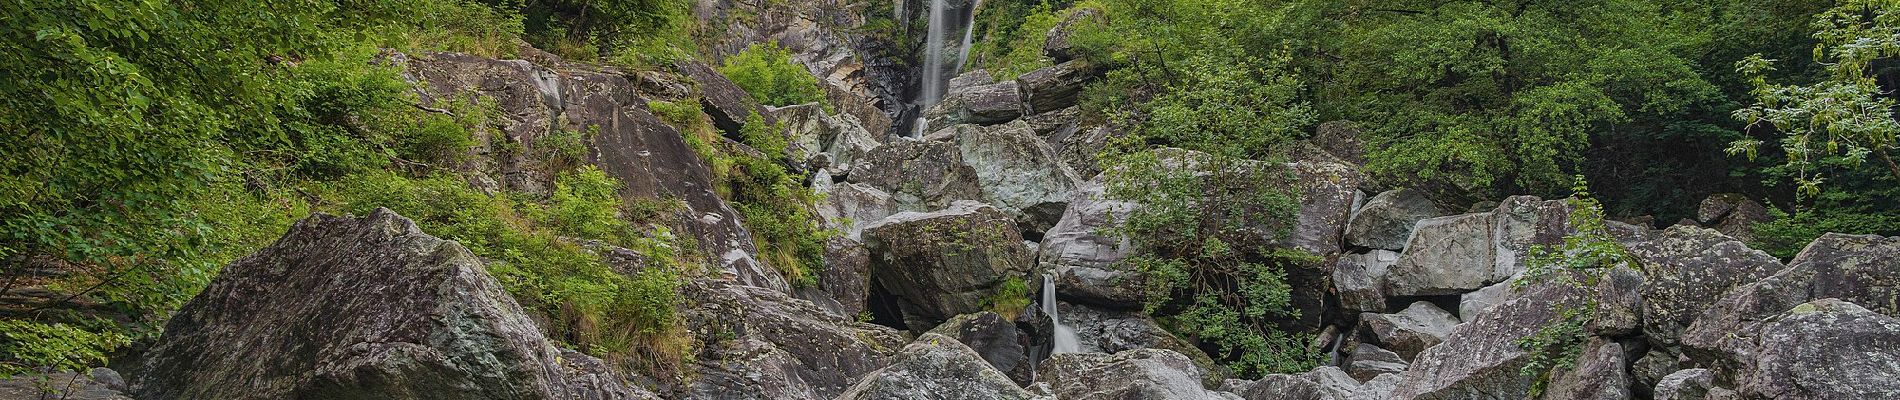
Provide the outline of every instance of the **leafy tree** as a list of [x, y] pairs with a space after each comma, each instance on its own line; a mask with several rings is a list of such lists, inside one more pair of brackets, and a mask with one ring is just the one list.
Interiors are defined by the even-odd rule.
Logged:
[[[1816, 170], [1821, 158], [1839, 157], [1856, 167], [1872, 158], [1900, 182], [1900, 165], [1888, 153], [1896, 148], [1896, 134], [1900, 134], [1900, 125], [1894, 113], [1895, 99], [1878, 79], [1894, 72], [1877, 69], [1874, 63], [1900, 56], [1900, 3], [1874, 0], [1851, 0], [1820, 15], [1815, 23], [1817, 31], [1814, 35], [1821, 42], [1814, 48], [1814, 57], [1827, 65], [1828, 77], [1811, 85], [1778, 85], [1769, 83], [1764, 73], [1773, 69], [1774, 61], [1755, 55], [1737, 63], [1737, 70], [1750, 77], [1756, 101], [1752, 106], [1736, 111], [1735, 116], [1750, 123], [1769, 125], [1784, 135], [1779, 139], [1781, 149], [1786, 155], [1785, 167], [1793, 170], [1799, 193], [1806, 196], [1817, 195], [1825, 178]], [[1762, 140], [1744, 139], [1735, 142], [1728, 152], [1732, 155], [1756, 156]]]
[[763, 104], [774, 106], [784, 106], [819, 102], [823, 102], [824, 96], [816, 78], [801, 65], [792, 62], [789, 52], [774, 42], [754, 45], [725, 59], [722, 65], [718, 68], [719, 72]]

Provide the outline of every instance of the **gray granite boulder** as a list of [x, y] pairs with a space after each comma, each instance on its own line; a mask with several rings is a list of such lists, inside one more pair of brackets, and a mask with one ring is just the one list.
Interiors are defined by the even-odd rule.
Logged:
[[1374, 196], [1352, 215], [1346, 234], [1347, 242], [1354, 246], [1397, 251], [1404, 249], [1414, 227], [1422, 220], [1448, 214], [1419, 191], [1408, 189], [1398, 189], [1380, 193]]
[[1151, 400], [1228, 399], [1220, 393], [1203, 387], [1204, 373], [1187, 357], [1172, 351], [1156, 349], [1139, 349], [1120, 352], [1112, 355], [1096, 353], [1065, 353], [1053, 355], [1038, 368], [1038, 382], [1048, 384], [1055, 397], [1067, 399]]
[[1362, 314], [1360, 321], [1362, 334], [1368, 335], [1368, 339], [1382, 347], [1397, 353], [1404, 359], [1413, 359], [1415, 355], [1444, 341], [1460, 323], [1458, 317], [1437, 307], [1431, 303], [1420, 301], [1412, 304], [1400, 312], [1391, 314], [1370, 313]]
[[842, 400], [1023, 400], [1035, 398], [1032, 394], [1020, 387], [1007, 376], [993, 368], [975, 351], [953, 338], [928, 332], [902, 349], [889, 366], [866, 375], [848, 390], [836, 398]]
[[919, 330], [934, 326], [952, 316], [983, 310], [985, 302], [1007, 279], [1028, 280], [1032, 256], [1022, 242], [1014, 221], [994, 207], [971, 201], [958, 201], [945, 209], [926, 213], [906, 212], [895, 215], [866, 227], [863, 234], [871, 257], [872, 276], [884, 288], [903, 300], [902, 307], [909, 325]]
[[1644, 264], [1643, 307], [1643, 331], [1651, 341], [1667, 346], [1675, 344], [1686, 329], [1712, 305], [1712, 300], [1719, 298], [1733, 288], [1758, 281], [1784, 269], [1780, 261], [1764, 252], [1751, 249], [1744, 244], [1713, 230], [1688, 226], [1673, 226], [1664, 231], [1658, 238], [1631, 247], [1630, 252]]

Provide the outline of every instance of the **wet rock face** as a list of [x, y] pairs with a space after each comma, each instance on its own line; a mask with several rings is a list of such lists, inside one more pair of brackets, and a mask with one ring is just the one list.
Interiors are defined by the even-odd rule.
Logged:
[[985, 298], [992, 296], [1007, 279], [1027, 280], [1031, 255], [1023, 243], [1014, 221], [994, 207], [970, 201], [959, 201], [945, 209], [927, 213], [907, 212], [896, 215], [864, 228], [865, 244], [871, 255], [872, 275], [884, 288], [906, 301], [903, 306], [906, 319], [918, 322], [907, 326], [932, 327], [951, 316], [983, 310]]
[[460, 245], [424, 234], [410, 221], [382, 208], [365, 217], [353, 218], [318, 214], [299, 222], [277, 242], [224, 268], [216, 280], [168, 321], [164, 334], [147, 354], [134, 390], [140, 398], [167, 399], [208, 398], [227, 399], [335, 398], [602, 399], [647, 398], [652, 395], [626, 386], [624, 378], [582, 376], [586, 364], [599, 362], [580, 354], [564, 355], [547, 340], [518, 305], [485, 270], [479, 260]]
[[1024, 400], [1035, 398], [1002, 373], [991, 367], [978, 353], [954, 338], [934, 333], [926, 333], [907, 346], [896, 356], [890, 366], [868, 374], [836, 399], [843, 400], [904, 400], [913, 399], [936, 400]]
[[682, 290], [684, 316], [701, 345], [694, 370], [697, 378], [679, 390], [678, 397], [698, 399], [751, 399], [830, 398], [839, 394], [859, 378], [890, 363], [890, 358], [907, 340], [902, 333], [886, 327], [854, 321], [773, 290], [743, 285], [728, 281], [693, 281]]
[[1066, 399], [1155, 400], [1194, 399], [1220, 399], [1222, 394], [1203, 388], [1203, 373], [1189, 358], [1173, 351], [1154, 349], [1141, 349], [1116, 353], [1112, 355], [1097, 353], [1066, 353], [1053, 355], [1038, 368], [1038, 382], [1047, 383], [1056, 397]]
[[583, 162], [595, 165], [622, 183], [619, 193], [627, 202], [679, 200], [687, 206], [663, 221], [695, 239], [702, 256], [748, 284], [790, 290], [781, 274], [748, 255], [758, 252], [737, 213], [713, 191], [711, 170], [686, 144], [681, 134], [648, 111], [640, 86], [619, 73], [563, 64], [549, 54], [547, 64], [534, 64], [520, 60], [496, 60], [458, 53], [439, 53], [416, 57], [406, 62], [407, 76], [422, 84], [423, 102], [432, 104], [477, 94], [496, 101], [500, 130], [480, 133], [476, 161], [462, 169], [481, 180], [493, 175], [507, 189], [545, 195], [551, 188], [554, 177], [545, 159], [551, 150], [549, 138], [560, 132], [592, 132]]
[[1763, 252], [1750, 249], [1742, 243], [1712, 230], [1685, 226], [1675, 226], [1664, 231], [1657, 239], [1632, 247], [1630, 253], [1645, 264], [1642, 294], [1644, 332], [1651, 340], [1664, 345], [1674, 345], [1684, 332], [1711, 304], [1710, 300], [1719, 298], [1733, 288], [1760, 280], [1783, 269], [1779, 260]]

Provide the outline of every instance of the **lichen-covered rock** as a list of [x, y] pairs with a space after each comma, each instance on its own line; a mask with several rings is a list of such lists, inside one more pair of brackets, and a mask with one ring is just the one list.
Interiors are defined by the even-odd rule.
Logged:
[[1900, 323], [1900, 319], [1874, 312], [1852, 303], [1830, 298], [1802, 304], [1765, 322], [1759, 334], [1751, 335], [1757, 347], [1733, 372], [1737, 392], [1744, 398], [1809, 399], [1853, 399], [1900, 398], [1900, 353]]
[[962, 73], [953, 78], [949, 81], [947, 91], [954, 92], [973, 87], [991, 84], [996, 81], [992, 74], [983, 68]]
[[906, 319], [914, 319], [916, 330], [932, 327], [951, 316], [984, 310], [984, 299], [993, 295], [997, 287], [1009, 279], [1026, 280], [1032, 255], [1024, 245], [1013, 220], [994, 207], [971, 201], [958, 201], [945, 209], [927, 213], [907, 212], [894, 215], [865, 228], [864, 239], [871, 256], [872, 276], [881, 286], [905, 301], [902, 305]]
[[1352, 121], [1338, 120], [1340, 121], [1330, 121], [1319, 124], [1311, 141], [1321, 149], [1349, 163], [1364, 164], [1364, 150], [1358, 138], [1360, 134], [1360, 128]]
[[847, 174], [849, 166], [881, 143], [858, 122], [857, 118], [848, 114], [827, 114], [818, 103], [769, 108], [771, 114], [785, 127], [785, 133], [788, 139], [787, 155], [796, 161], [815, 169], [824, 169], [833, 174]]
[[1568, 368], [1558, 368], [1552, 372], [1542, 398], [1549, 400], [1627, 400], [1632, 398], [1629, 388], [1630, 381], [1625, 362], [1623, 347], [1616, 342], [1599, 338], [1594, 338], [1585, 344], [1575, 364]]
[[1645, 285], [1642, 272], [1623, 266], [1617, 266], [1602, 272], [1592, 290], [1597, 294], [1597, 302], [1592, 319], [1585, 327], [1591, 334], [1608, 337], [1623, 337], [1631, 335], [1639, 331], [1642, 323], [1643, 304], [1642, 291]]
[[1494, 283], [1492, 270], [1495, 260], [1490, 213], [1476, 213], [1427, 219], [1419, 222], [1398, 262], [1388, 269], [1383, 285], [1387, 296], [1449, 295], [1472, 291]]
[[1447, 214], [1419, 191], [1410, 189], [1398, 189], [1380, 193], [1367, 200], [1363, 207], [1354, 213], [1347, 228], [1346, 237], [1348, 243], [1354, 246], [1397, 251], [1404, 249], [1414, 227], [1422, 220]]
[[103, 368], [95, 368], [86, 373], [60, 372], [40, 374], [22, 374], [0, 380], [0, 399], [39, 400], [128, 400], [133, 399], [121, 393], [126, 389], [125, 383], [115, 371]]
[[411, 221], [383, 208], [358, 219], [317, 214], [300, 221], [275, 243], [224, 268], [217, 278], [170, 319], [162, 336], [146, 354], [134, 388], [138, 398], [171, 399], [385, 398], [390, 399], [455, 398], [482, 399], [609, 399], [652, 398], [652, 394], [627, 386], [624, 378], [594, 379], [579, 373], [574, 366], [588, 357], [576, 354], [565, 356], [550, 342], [472, 253], [458, 244], [426, 235]]
[[1362, 343], [1356, 346], [1347, 360], [1348, 371], [1353, 378], [1363, 381], [1367, 381], [1384, 374], [1403, 372], [1409, 365], [1399, 354], [1374, 345]]
[[1656, 384], [1653, 392], [1655, 400], [1707, 400], [1711, 388], [1714, 388], [1714, 375], [1710, 370], [1699, 368], [1679, 370], [1664, 377]]
[[953, 338], [934, 333], [926, 333], [904, 348], [889, 366], [866, 375], [837, 399], [842, 400], [996, 400], [1031, 399], [1035, 397], [988, 363], [975, 351]]
[[1352, 400], [1390, 400], [1392, 395], [1396, 390], [1397, 385], [1401, 380], [1401, 374], [1384, 374], [1367, 381], [1357, 390], [1353, 394], [1350, 398]]
[[927, 332], [953, 338], [974, 350], [995, 369], [1003, 373], [1020, 385], [1028, 385], [1033, 374], [1033, 364], [1028, 358], [1028, 352], [1022, 339], [1024, 339], [1014, 323], [993, 312], [985, 311], [979, 313], [958, 315]]
[[939, 102], [924, 113], [927, 124], [926, 132], [932, 132], [955, 125], [966, 124], [989, 125], [1012, 121], [1024, 115], [1024, 103], [1018, 81], [1011, 80], [991, 84], [966, 87], [949, 93]]
[[[1347, 224], [1360, 194], [1358, 190], [1363, 178], [1355, 166], [1332, 162], [1314, 161], [1299, 161], [1287, 165], [1295, 180], [1292, 184], [1299, 190], [1299, 207], [1290, 237], [1279, 244], [1283, 247], [1300, 250], [1316, 255], [1327, 255], [1340, 253]], [[1262, 175], [1269, 176], [1274, 172], [1268, 171]]]
[[1097, 159], [1097, 155], [1107, 148], [1110, 141], [1127, 135], [1124, 131], [1105, 126], [1084, 126], [1071, 130], [1058, 130], [1045, 138], [1052, 145], [1059, 159], [1082, 177], [1091, 177], [1100, 174], [1103, 170]]
[[1203, 388], [1204, 373], [1187, 357], [1172, 351], [1157, 349], [1139, 349], [1120, 352], [1112, 355], [1096, 353], [1065, 353], [1053, 355], [1038, 368], [1038, 381], [1048, 384], [1056, 398], [1067, 399], [1141, 400], [1224, 399], [1221, 393]]
[[1644, 264], [1643, 307], [1643, 331], [1651, 341], [1667, 346], [1674, 345], [1688, 327], [1712, 305], [1712, 299], [1717, 299], [1735, 287], [1758, 281], [1784, 269], [1780, 261], [1762, 251], [1750, 249], [1744, 244], [1713, 230], [1688, 226], [1674, 226], [1664, 231], [1658, 238], [1631, 247], [1630, 252]]
[[824, 254], [824, 268], [818, 271], [815, 286], [794, 289], [796, 297], [824, 306], [839, 316], [854, 317], [866, 311], [871, 281], [869, 256], [861, 241], [848, 237], [839, 236], [827, 239]]
[[1039, 69], [1022, 74], [1017, 79], [1026, 98], [1026, 115], [1032, 115], [1061, 109], [1075, 105], [1083, 86], [1099, 74], [1099, 70], [1085, 60], [1070, 60], [1059, 64]]
[[887, 327], [854, 321], [776, 291], [717, 280], [694, 280], [682, 289], [684, 316], [701, 347], [691, 380], [674, 397], [700, 399], [759, 399], [830, 398], [837, 395], [862, 376], [890, 364], [890, 358], [907, 341], [903, 334]]
[[1373, 250], [1367, 253], [1350, 254], [1342, 255], [1333, 271], [1332, 281], [1339, 298], [1341, 308], [1353, 312], [1384, 312], [1387, 308], [1387, 301], [1381, 285], [1388, 268], [1398, 261], [1399, 253], [1386, 250]]
[[1021, 121], [990, 127], [958, 126], [955, 139], [962, 162], [972, 169], [983, 195], [981, 199], [1015, 218], [1025, 231], [1044, 232], [1057, 223], [1066, 208], [1077, 179], [1074, 173], [1059, 163], [1053, 151]]
[[1510, 299], [1514, 293], [1512, 286], [1513, 280], [1507, 280], [1470, 292], [1460, 295], [1459, 316], [1467, 321]]
[[1301, 376], [1284, 374], [1269, 374], [1240, 390], [1234, 393], [1246, 400], [1335, 400], [1338, 398], [1326, 396], [1318, 383]]
[[1900, 237], [1828, 234], [1816, 240], [1795, 257], [1786, 268], [1767, 278], [1731, 289], [1712, 305], [1684, 331], [1681, 340], [1684, 353], [1721, 374], [1752, 361], [1764, 329], [1770, 319], [1802, 304], [1818, 299], [1835, 298], [1862, 305], [1885, 315], [1900, 315]]
[[1527, 398], [1535, 379], [1520, 372], [1531, 360], [1531, 353], [1518, 346], [1517, 341], [1564, 317], [1560, 310], [1569, 307], [1585, 306], [1586, 293], [1567, 285], [1540, 284], [1526, 287], [1523, 292], [1464, 323], [1447, 336], [1442, 344], [1427, 349], [1412, 360], [1412, 366], [1402, 374], [1389, 398], [1400, 400], [1431, 399], [1514, 399]]
[[1368, 339], [1382, 347], [1397, 353], [1406, 359], [1412, 359], [1419, 353], [1442, 342], [1460, 323], [1459, 318], [1428, 302], [1420, 301], [1413, 303], [1399, 313], [1389, 314], [1370, 313], [1362, 314], [1360, 321], [1362, 327], [1361, 331], [1368, 335]]
[[826, 204], [817, 207], [817, 212], [829, 228], [836, 229], [842, 232], [842, 236], [853, 239], [861, 238], [862, 228], [898, 212], [898, 206], [889, 193], [865, 184], [849, 182], [836, 183], [822, 182], [814, 185], [817, 192], [825, 196]]

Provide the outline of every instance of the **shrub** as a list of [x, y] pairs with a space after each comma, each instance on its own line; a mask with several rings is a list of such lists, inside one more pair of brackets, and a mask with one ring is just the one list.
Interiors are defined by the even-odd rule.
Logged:
[[763, 104], [774, 106], [784, 106], [824, 101], [824, 95], [815, 77], [802, 66], [791, 61], [789, 52], [774, 42], [755, 45], [726, 58], [718, 71]]

